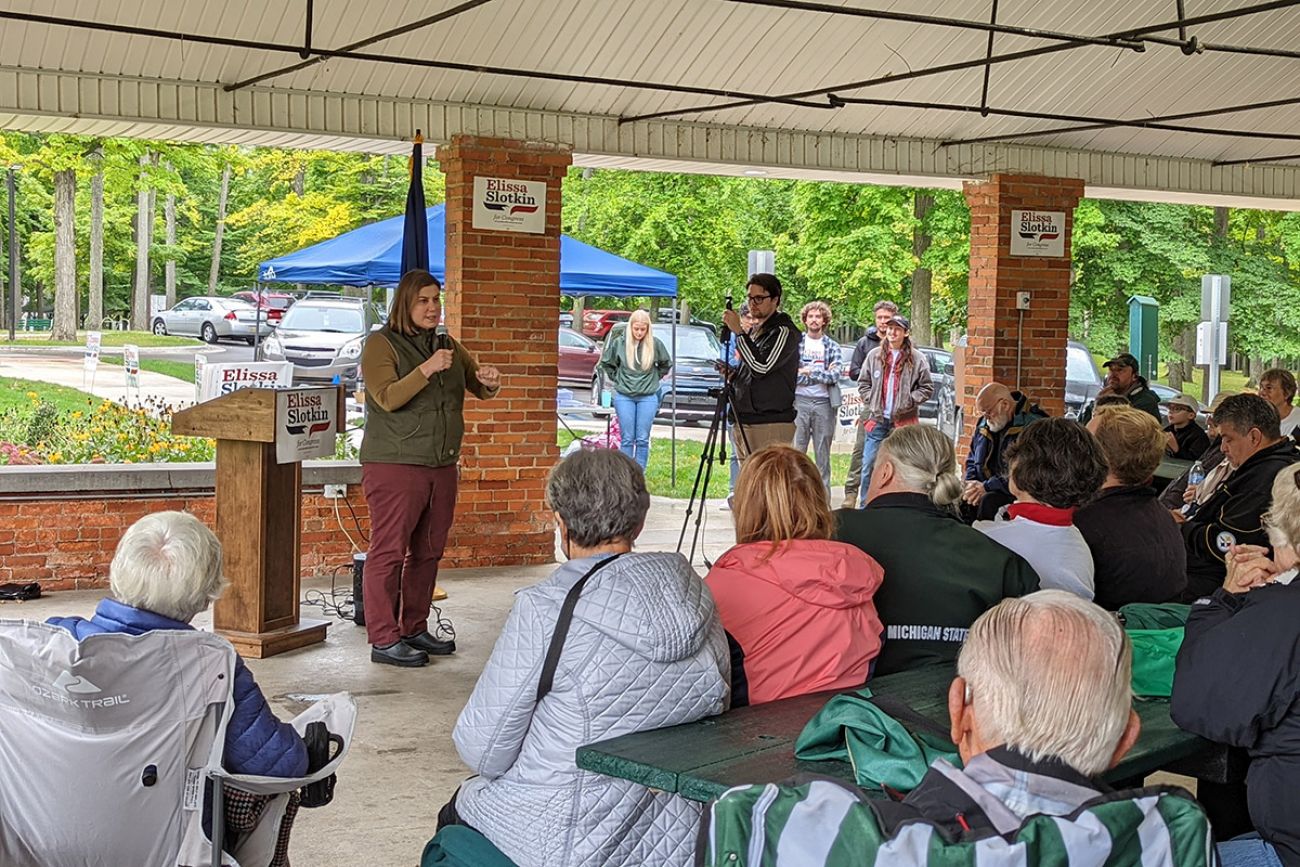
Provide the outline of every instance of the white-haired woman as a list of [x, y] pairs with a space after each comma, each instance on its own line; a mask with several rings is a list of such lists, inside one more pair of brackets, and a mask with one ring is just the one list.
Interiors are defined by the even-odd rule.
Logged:
[[644, 472], [648, 460], [652, 425], [660, 403], [660, 382], [672, 367], [671, 356], [663, 343], [653, 335], [649, 313], [639, 309], [632, 313], [627, 325], [614, 328], [606, 341], [599, 367], [614, 392], [613, 402], [621, 431], [621, 451], [634, 459]]
[[724, 711], [728, 700], [729, 648], [711, 594], [682, 554], [634, 552], [631, 547], [643, 526], [650, 501], [643, 475], [629, 458], [612, 450], [577, 451], [554, 468], [547, 484], [547, 502], [557, 517], [562, 549], [569, 560], [543, 582], [519, 591], [505, 627], [452, 734], [461, 758], [475, 772], [439, 815], [439, 825], [459, 824], [474, 827], [519, 867], [564, 867], [597, 863], [609, 867], [684, 867], [691, 862], [701, 806], [677, 796], [652, 792], [641, 785], [576, 768], [575, 751], [582, 745], [633, 732], [686, 723]]
[[[119, 542], [109, 568], [111, 597], [101, 600], [92, 618], [56, 617], [47, 622], [70, 631], [78, 640], [100, 633], [142, 634], [156, 630], [191, 630], [190, 621], [219, 597], [225, 585], [222, 575], [222, 549], [214, 533], [195, 517], [185, 512], [167, 511], [146, 515], [130, 527]], [[234, 706], [226, 734], [224, 766], [237, 774], [292, 778], [304, 775], [309, 765], [305, 744], [292, 726], [277, 719], [243, 661], [237, 657], [234, 686]]]
[[1227, 551], [1227, 575], [1224, 586], [1192, 606], [1178, 658], [1171, 700], [1171, 716], [1180, 727], [1216, 742], [1245, 748], [1252, 759], [1246, 779], [1249, 810], [1255, 833], [1220, 843], [1219, 854], [1224, 867], [1259, 865], [1292, 867], [1300, 863], [1300, 813], [1295, 806], [1295, 793], [1300, 790], [1300, 704], [1296, 700], [1300, 674], [1300, 583], [1294, 580], [1300, 557], [1300, 463], [1281, 469], [1273, 481], [1271, 505], [1264, 518], [1273, 555], [1263, 546], [1237, 545]]

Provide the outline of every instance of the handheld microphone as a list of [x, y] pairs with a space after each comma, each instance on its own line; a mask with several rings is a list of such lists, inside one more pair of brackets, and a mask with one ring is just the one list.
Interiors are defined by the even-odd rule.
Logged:
[[[445, 325], [440, 323], [435, 329], [435, 350], [451, 349], [448, 330]], [[441, 371], [438, 373], [439, 385], [443, 380], [443, 375]]]

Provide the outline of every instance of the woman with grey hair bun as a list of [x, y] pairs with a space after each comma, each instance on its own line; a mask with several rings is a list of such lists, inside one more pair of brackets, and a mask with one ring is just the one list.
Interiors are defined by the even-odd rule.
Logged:
[[955, 661], [970, 625], [985, 611], [1009, 597], [1019, 597], [1039, 589], [1039, 576], [1023, 558], [959, 521], [955, 507], [963, 492], [952, 442], [933, 426], [911, 425], [894, 429], [881, 445], [871, 476], [865, 510], [838, 509], [836, 539], [859, 547], [883, 566], [884, 580], [874, 599], [886, 631], [883, 648], [876, 662], [875, 675], [889, 674], [933, 663]]
[[583, 450], [568, 457], [553, 469], [547, 484], [547, 503], [556, 515], [561, 549], [567, 561], [541, 583], [521, 589], [493, 652], [452, 734], [460, 756], [474, 772], [439, 814], [439, 827], [455, 824], [473, 827], [520, 867], [566, 867], [579, 864], [684, 866], [691, 863], [701, 807], [675, 795], [655, 794], [637, 784], [577, 769], [574, 757], [578, 746], [624, 734], [688, 722], [721, 712], [728, 705], [729, 661], [727, 642], [709, 591], [684, 557], [673, 553], [639, 553], [632, 551], [650, 504], [643, 475], [633, 459], [613, 450]]

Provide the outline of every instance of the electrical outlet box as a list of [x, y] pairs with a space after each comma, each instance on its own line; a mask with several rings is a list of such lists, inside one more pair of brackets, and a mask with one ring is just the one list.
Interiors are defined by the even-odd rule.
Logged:
[[328, 499], [332, 499], [345, 498], [347, 494], [347, 486], [344, 484], [325, 484], [323, 490], [323, 496]]
[[1026, 291], [1020, 291], [1016, 293], [1016, 310], [1030, 310], [1030, 292]]

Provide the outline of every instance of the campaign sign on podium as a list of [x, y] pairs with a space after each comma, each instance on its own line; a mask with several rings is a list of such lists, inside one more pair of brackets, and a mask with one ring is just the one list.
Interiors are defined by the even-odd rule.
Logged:
[[172, 415], [172, 429], [177, 434], [216, 438], [216, 531], [223, 547], [223, 566], [230, 586], [214, 605], [214, 631], [230, 640], [242, 656], [261, 658], [325, 640], [327, 621], [303, 618], [299, 614], [302, 480], [300, 459], [333, 453], [334, 438], [344, 420], [342, 388], [336, 387], [278, 389], [243, 387]]
[[276, 458], [279, 463], [290, 463], [310, 458], [333, 457], [336, 446], [336, 431], [339, 426], [337, 387], [310, 389], [297, 389], [276, 393]]

